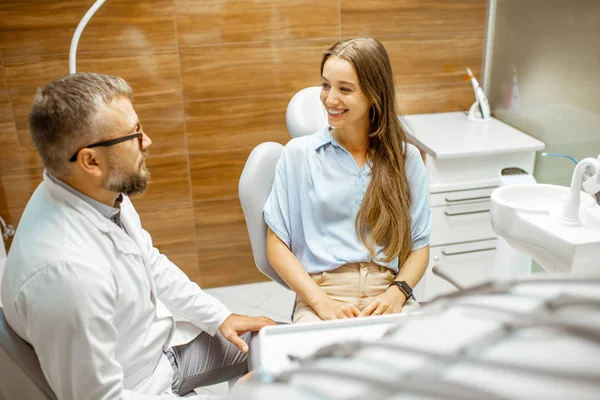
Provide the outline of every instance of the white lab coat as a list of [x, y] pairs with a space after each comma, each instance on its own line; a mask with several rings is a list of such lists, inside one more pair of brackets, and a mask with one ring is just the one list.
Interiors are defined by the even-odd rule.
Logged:
[[172, 399], [171, 385], [173, 372], [170, 364], [163, 352], [171, 346], [187, 343], [203, 331], [213, 335], [221, 324], [231, 313], [222, 303], [204, 292], [153, 246], [150, 235], [143, 229], [138, 215], [129, 199], [125, 197], [121, 205], [121, 219], [127, 233], [80, 198], [61, 187], [44, 174], [44, 180], [33, 194], [24, 212], [8, 257], [0, 291], [7, 321], [20, 337], [33, 345], [47, 380], [59, 399], [96, 400]]

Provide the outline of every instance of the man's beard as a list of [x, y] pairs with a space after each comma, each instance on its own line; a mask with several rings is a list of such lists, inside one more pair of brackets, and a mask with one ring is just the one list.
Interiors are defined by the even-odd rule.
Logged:
[[[120, 159], [111, 155], [109, 158], [109, 171], [108, 176], [104, 184], [104, 189], [114, 192], [125, 194], [129, 196], [144, 193], [150, 181], [151, 175], [144, 164], [136, 171], [132, 171], [128, 172], [128, 166], [123, 163]], [[146, 154], [144, 154], [144, 161], [146, 157]]]

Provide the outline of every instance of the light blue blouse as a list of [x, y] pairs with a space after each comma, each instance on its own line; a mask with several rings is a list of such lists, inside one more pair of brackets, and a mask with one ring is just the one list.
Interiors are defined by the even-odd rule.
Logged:
[[[333, 270], [349, 262], [374, 262], [398, 272], [398, 258], [388, 263], [383, 262], [384, 254], [380, 247], [376, 247], [377, 260], [372, 260], [366, 247], [356, 234], [355, 222], [358, 211], [371, 178], [371, 164], [367, 162], [359, 168], [352, 155], [334, 140], [327, 127], [314, 134], [293, 139], [286, 145], [277, 166], [274, 184], [264, 208], [264, 218], [269, 227], [288, 247], [310, 274]], [[410, 208], [412, 232], [412, 251], [428, 245], [431, 226], [431, 213], [428, 201], [428, 189], [425, 166], [418, 150], [414, 145], [407, 144], [406, 169], [413, 200]]]

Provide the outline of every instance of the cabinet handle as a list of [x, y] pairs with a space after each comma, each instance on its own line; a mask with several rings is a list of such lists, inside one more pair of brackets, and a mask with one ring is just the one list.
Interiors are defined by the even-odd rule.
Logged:
[[442, 250], [442, 254], [445, 256], [451, 256], [465, 254], [480, 252], [487, 251], [496, 250], [496, 246], [493, 246], [493, 247], [478, 249], [464, 251], [452, 252], [447, 252], [444, 250]]
[[443, 211], [446, 216], [456, 216], [474, 214], [481, 213], [485, 213], [491, 211], [488, 209], [484, 209], [486, 210], [479, 210], [473, 211], [461, 212], [451, 213], [447, 211]]
[[476, 197], [464, 198], [457, 198], [453, 199], [451, 198], [445, 197], [445, 201], [449, 203], [466, 201], [477, 200], [490, 199], [491, 196], [489, 195], [485, 196]]

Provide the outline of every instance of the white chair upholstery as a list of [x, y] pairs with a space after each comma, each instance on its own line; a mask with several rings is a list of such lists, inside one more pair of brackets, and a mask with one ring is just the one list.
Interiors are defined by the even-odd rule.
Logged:
[[289, 102], [286, 112], [286, 123], [288, 131], [293, 138], [312, 134], [318, 131], [323, 127], [327, 125], [328, 121], [326, 111], [320, 99], [321, 86], [315, 86], [303, 89], [296, 93]]
[[[271, 266], [266, 256], [266, 237], [267, 227], [263, 217], [263, 207], [271, 191], [275, 175], [276, 166], [283, 149], [281, 143], [267, 142], [259, 145], [251, 152], [240, 177], [238, 192], [249, 235], [255, 263], [260, 271], [274, 281], [288, 289], [286, 284]], [[294, 95], [288, 104], [286, 115], [286, 125], [292, 138], [313, 134], [327, 124], [327, 116], [319, 97], [321, 86], [304, 88]]]
[[259, 145], [252, 151], [244, 167], [239, 181], [238, 192], [249, 235], [255, 263], [259, 270], [274, 281], [287, 288], [286, 284], [279, 276], [269, 263], [266, 253], [266, 238], [267, 226], [263, 218], [263, 208], [273, 186], [276, 166], [283, 149], [283, 145], [272, 142], [267, 142]]
[[[283, 150], [283, 146], [278, 143], [268, 142], [257, 145], [250, 154], [242, 172], [238, 189], [238, 193], [244, 214], [256, 267], [264, 274], [287, 289], [288, 286], [272, 267], [267, 258], [266, 246], [267, 226], [263, 218], [263, 208], [271, 191], [275, 177], [275, 168]], [[327, 115], [319, 97], [321, 86], [313, 86], [301, 90], [293, 96], [288, 104], [285, 119], [286, 124], [291, 137], [294, 138], [313, 134], [327, 124]]]

